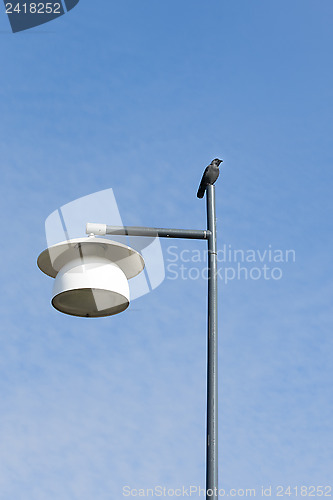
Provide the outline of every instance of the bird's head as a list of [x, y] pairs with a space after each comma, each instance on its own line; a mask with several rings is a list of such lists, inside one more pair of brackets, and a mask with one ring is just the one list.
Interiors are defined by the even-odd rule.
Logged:
[[218, 167], [218, 166], [224, 161], [217, 158], [215, 158], [212, 162], [213, 165]]

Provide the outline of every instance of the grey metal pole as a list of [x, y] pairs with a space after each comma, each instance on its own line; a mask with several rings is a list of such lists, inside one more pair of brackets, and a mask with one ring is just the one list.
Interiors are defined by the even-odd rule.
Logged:
[[208, 245], [208, 333], [207, 364], [207, 444], [206, 467], [206, 500], [217, 500], [218, 496], [218, 353], [217, 304], [217, 252], [216, 229], [215, 185], [208, 185], [206, 189], [207, 213]]
[[169, 238], [202, 239], [208, 239], [210, 233], [206, 230], [181, 229], [167, 228], [138, 227], [134, 226], [123, 226], [125, 227], [107, 225], [105, 230], [105, 234], [110, 235], [126, 235], [130, 236], [163, 237]]
[[218, 500], [218, 494], [218, 340], [217, 317], [217, 251], [216, 228], [215, 185], [207, 185], [206, 190], [207, 212], [207, 230], [195, 230], [167, 228], [158, 228], [129, 226], [123, 227], [87, 223], [87, 233], [115, 235], [143, 236], [173, 238], [206, 239], [208, 243], [208, 335], [207, 358], [207, 442], [206, 465], [206, 500]]

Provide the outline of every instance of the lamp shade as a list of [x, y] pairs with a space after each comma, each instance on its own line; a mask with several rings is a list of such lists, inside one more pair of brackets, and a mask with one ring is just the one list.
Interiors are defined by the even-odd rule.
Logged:
[[53, 290], [52, 305], [61, 312], [75, 316], [88, 317], [101, 317], [116, 314], [123, 311], [129, 306], [130, 298], [128, 280], [141, 272], [145, 266], [142, 256], [135, 250], [125, 245], [104, 238], [88, 237], [68, 241], [56, 244], [42, 252], [38, 258], [37, 263], [40, 269], [46, 274], [55, 278]]

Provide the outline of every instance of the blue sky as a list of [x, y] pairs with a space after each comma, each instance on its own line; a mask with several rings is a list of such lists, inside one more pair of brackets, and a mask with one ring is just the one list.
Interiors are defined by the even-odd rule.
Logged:
[[[220, 486], [224, 488], [257, 488], [281, 485], [332, 485], [333, 456], [332, 397], [332, 194], [332, 1], [194, 0], [95, 2], [81, 0], [75, 9], [55, 21], [26, 32], [12, 34], [4, 10], [0, 16], [1, 63], [0, 116], [0, 144], [2, 171], [2, 276], [0, 376], [0, 499], [30, 500], [59, 499], [101, 500], [123, 498], [122, 489], [126, 484], [134, 488], [205, 486], [205, 459], [206, 281], [169, 278], [170, 245], [177, 245], [177, 252], [206, 248], [204, 242], [162, 241], [167, 277], [159, 288], [132, 303], [129, 310], [112, 318], [89, 320], [61, 315], [50, 306], [52, 282], [37, 269], [36, 258], [46, 245], [44, 223], [49, 214], [70, 201], [112, 187], [124, 224], [166, 227], [205, 228], [205, 203], [195, 197], [203, 168], [216, 156], [224, 158], [222, 173], [216, 185], [219, 246], [237, 249], [295, 249], [295, 262], [281, 263], [282, 279], [220, 281], [219, 306], [219, 402]], [[205, 263], [189, 263], [201, 269]]]

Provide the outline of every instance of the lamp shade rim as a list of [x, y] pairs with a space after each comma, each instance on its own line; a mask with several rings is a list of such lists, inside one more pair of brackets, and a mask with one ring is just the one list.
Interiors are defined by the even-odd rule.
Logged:
[[55, 278], [64, 265], [74, 259], [84, 256], [85, 252], [93, 253], [95, 248], [100, 252], [102, 249], [103, 258], [116, 263], [124, 273], [127, 279], [137, 276], [145, 267], [144, 259], [139, 252], [132, 248], [119, 242], [104, 238], [96, 237], [86, 237], [73, 239], [61, 242], [51, 246], [43, 251], [39, 256], [37, 260], [37, 264], [41, 271], [51, 277]]

